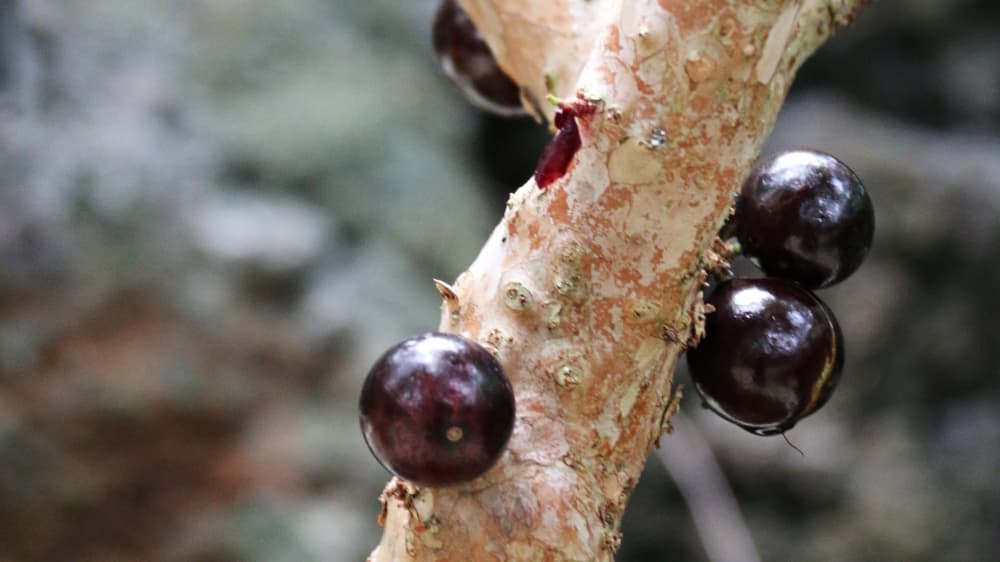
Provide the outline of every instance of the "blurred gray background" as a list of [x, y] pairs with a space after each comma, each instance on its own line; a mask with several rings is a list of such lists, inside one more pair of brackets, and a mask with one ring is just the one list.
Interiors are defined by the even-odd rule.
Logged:
[[[0, 0], [0, 561], [180, 560], [361, 561], [378, 539], [377, 497], [388, 476], [367, 452], [357, 427], [356, 400], [366, 369], [383, 350], [405, 336], [436, 328], [439, 301], [430, 279], [452, 279], [468, 265], [501, 213], [506, 196], [529, 176], [548, 133], [531, 121], [502, 121], [475, 112], [438, 71], [428, 43], [434, 1], [94, 0]], [[689, 396], [684, 406], [721, 464], [764, 561], [988, 561], [1000, 549], [1000, 296], [1000, 137], [1000, 4], [985, 0], [883, 0], [806, 64], [768, 149], [810, 146], [842, 157], [866, 181], [876, 205], [878, 225], [873, 255], [857, 275], [823, 295], [841, 320], [849, 348], [845, 376], [829, 405], [788, 434], [803, 456], [777, 438], [756, 438], [718, 420]], [[709, 561], [678, 487], [652, 458], [626, 515], [619, 561]]]

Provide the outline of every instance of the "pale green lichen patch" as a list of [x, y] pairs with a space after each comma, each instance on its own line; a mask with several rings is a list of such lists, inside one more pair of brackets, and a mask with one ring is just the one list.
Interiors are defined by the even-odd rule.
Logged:
[[518, 282], [511, 282], [506, 284], [503, 290], [503, 296], [505, 305], [512, 310], [517, 311], [524, 311], [532, 308], [534, 301], [532, 294], [524, 285]]
[[638, 397], [640, 389], [638, 385], [631, 385], [628, 389], [619, 402], [619, 413], [622, 418], [626, 418], [634, 406]]
[[555, 376], [556, 382], [558, 385], [566, 387], [572, 387], [578, 385], [582, 380], [584, 375], [582, 370], [577, 365], [565, 365], [558, 369]]
[[634, 302], [631, 308], [631, 317], [629, 321], [640, 324], [656, 320], [659, 313], [659, 307], [654, 303], [647, 300], [638, 299]]
[[562, 313], [562, 305], [557, 301], [552, 301], [543, 305], [547, 310], [545, 325], [547, 329], [550, 333], [555, 333], [559, 330], [562, 320], [561, 311]]

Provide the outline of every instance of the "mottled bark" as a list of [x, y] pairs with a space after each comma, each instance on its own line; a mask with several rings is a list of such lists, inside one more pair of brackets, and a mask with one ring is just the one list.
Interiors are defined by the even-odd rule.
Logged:
[[729, 212], [732, 197], [770, 131], [797, 66], [836, 29], [854, 16], [862, 0], [467, 0], [461, 1], [488, 39], [502, 66], [524, 87], [525, 101], [550, 118], [554, 108], [544, 100], [550, 92], [577, 108], [583, 144], [567, 174], [543, 191], [531, 180], [511, 197], [505, 215], [473, 264], [452, 286], [438, 284], [444, 298], [441, 329], [470, 336], [496, 351], [516, 389], [518, 417], [508, 451], [492, 471], [465, 485], [442, 489], [418, 488], [394, 479], [384, 491], [384, 538], [369, 559], [376, 561], [609, 561], [620, 542], [619, 521], [649, 452], [668, 428], [679, 394], [671, 384], [677, 356], [699, 337], [703, 316], [701, 291], [716, 235]]

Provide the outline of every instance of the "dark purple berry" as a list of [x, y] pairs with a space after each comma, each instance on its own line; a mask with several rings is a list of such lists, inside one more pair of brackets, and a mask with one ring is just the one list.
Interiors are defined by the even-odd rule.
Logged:
[[861, 265], [872, 243], [875, 219], [872, 203], [862, 182], [849, 167], [834, 157], [820, 152], [801, 150], [781, 153], [759, 163], [743, 184], [735, 209], [737, 237], [745, 253], [756, 260], [766, 274], [793, 280], [810, 289], [827, 287], [845, 279]]
[[485, 472], [499, 459], [512, 433], [515, 411], [513, 390], [501, 366], [491, 353], [477, 343], [460, 336], [444, 333], [429, 333], [405, 340], [387, 351], [373, 366], [363, 385], [360, 402], [360, 419], [362, 431], [370, 450], [387, 469], [406, 480], [426, 486], [445, 486], [472, 480]]
[[755, 434], [764, 435], [783, 433], [824, 404], [836, 386], [842, 369], [844, 355], [841, 332], [833, 314], [815, 295], [793, 282], [775, 278], [735, 279], [721, 283], [706, 302], [716, 309], [705, 318], [705, 337], [696, 348], [688, 350], [687, 359], [692, 380], [705, 405], [724, 418]]
[[535, 170], [534, 177], [537, 185], [540, 189], [544, 189], [560, 178], [565, 175], [582, 142], [578, 126], [576, 122], [576, 112], [571, 106], [559, 106], [554, 116], [554, 124], [558, 130], [550, 142], [544, 149]]
[[519, 87], [501, 70], [488, 46], [467, 14], [455, 0], [444, 0], [439, 7], [434, 20], [432, 32], [433, 47], [444, 72], [460, 87], [470, 102], [480, 108], [502, 116], [517, 116], [526, 114], [521, 102]]

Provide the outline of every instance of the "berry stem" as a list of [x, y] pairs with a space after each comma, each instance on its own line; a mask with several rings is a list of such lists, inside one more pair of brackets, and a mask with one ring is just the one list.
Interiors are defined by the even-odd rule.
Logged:
[[[596, 111], [576, 117], [582, 144], [564, 177], [543, 191], [531, 180], [511, 197], [504, 217], [473, 264], [453, 285], [461, 306], [456, 320], [449, 306], [443, 307], [441, 329], [459, 332], [496, 353], [513, 385], [519, 413], [507, 452], [487, 474], [465, 485], [399, 495], [396, 480], [385, 493], [386, 515], [383, 539], [370, 558], [373, 562], [452, 560], [557, 560], [610, 562], [621, 541], [618, 527], [629, 495], [661, 430], [664, 412], [673, 409], [672, 373], [679, 354], [703, 334], [704, 308], [700, 292], [706, 276], [703, 260], [730, 210], [734, 194], [768, 135], [798, 65], [862, 4], [863, 0], [806, 0], [783, 3], [777, 12], [765, 12], [753, 0], [708, 0], [610, 3], [581, 0], [511, 3], [461, 1], [501, 64], [530, 100], [544, 100], [553, 84], [559, 87], [552, 95], [586, 104]], [[526, 297], [523, 306], [511, 306], [505, 296], [511, 286]], [[648, 131], [665, 130], [668, 143], [647, 143]], [[551, 121], [555, 107], [540, 107]]]

